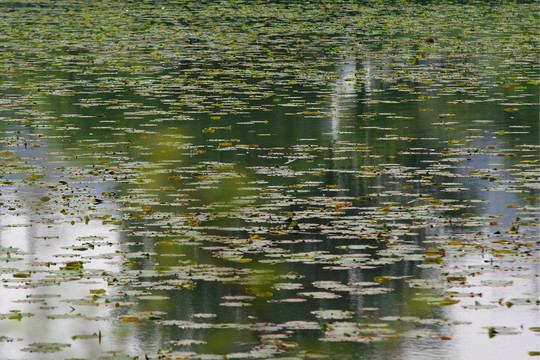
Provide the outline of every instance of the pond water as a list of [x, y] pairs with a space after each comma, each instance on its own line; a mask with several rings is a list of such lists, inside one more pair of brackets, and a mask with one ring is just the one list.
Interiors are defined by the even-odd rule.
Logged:
[[0, 352], [5, 359], [286, 359], [521, 359], [539, 355], [539, 190], [538, 24], [536, 3], [485, 2], [428, 4], [396, 2], [389, 6], [380, 2], [201, 1], [197, 3], [108, 1], [90, 3], [69, 0], [57, 2], [3, 1], [0, 39], [0, 277]]

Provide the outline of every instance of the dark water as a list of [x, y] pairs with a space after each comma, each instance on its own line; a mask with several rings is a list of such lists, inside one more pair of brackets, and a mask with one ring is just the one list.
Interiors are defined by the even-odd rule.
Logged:
[[177, 3], [99, 2], [93, 5], [71, 1], [50, 3], [4, 2], [0, 87], [0, 251], [2, 286], [0, 305], [0, 352], [5, 359], [241, 358], [334, 359], [491, 359], [526, 358], [538, 352], [538, 97], [537, 24], [533, 4], [380, 4], [264, 2]]

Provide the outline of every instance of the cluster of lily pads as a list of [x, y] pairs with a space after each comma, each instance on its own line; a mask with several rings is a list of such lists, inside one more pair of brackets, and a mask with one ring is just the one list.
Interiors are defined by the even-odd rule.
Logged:
[[[327, 2], [227, 1], [219, 2], [92, 2], [69, 0], [52, 3], [29, 1], [2, 3], [0, 50], [0, 247], [2, 294], [0, 305], [0, 348], [9, 358], [194, 359], [286, 358], [291, 359], [348, 358], [390, 358], [405, 352], [410, 359], [423, 358], [410, 349], [444, 349], [468, 331], [487, 342], [516, 334], [522, 354], [537, 355], [539, 295], [533, 284], [538, 281], [539, 130], [538, 117], [538, 37], [535, 4], [442, 3], [425, 5], [406, 1]], [[501, 321], [480, 319], [484, 312], [498, 316]], [[479, 345], [487, 354], [503, 345], [487, 346]]]

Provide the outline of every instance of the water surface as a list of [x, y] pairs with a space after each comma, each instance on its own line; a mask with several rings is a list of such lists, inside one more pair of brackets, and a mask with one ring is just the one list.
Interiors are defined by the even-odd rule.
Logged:
[[236, 1], [185, 3], [98, 2], [90, 6], [78, 1], [49, 2], [2, 2], [0, 72], [0, 251], [2, 286], [0, 305], [0, 352], [8, 359], [240, 358], [335, 359], [492, 359], [527, 358], [538, 353], [539, 314], [538, 309], [538, 52], [536, 4], [383, 4], [376, 2], [338, 4]]

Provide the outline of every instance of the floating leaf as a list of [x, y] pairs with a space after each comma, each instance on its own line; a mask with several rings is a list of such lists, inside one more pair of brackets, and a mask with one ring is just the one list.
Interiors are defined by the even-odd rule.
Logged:
[[21, 351], [32, 352], [46, 353], [59, 352], [63, 350], [64, 348], [72, 346], [70, 344], [58, 343], [30, 343], [29, 347], [21, 349]]
[[317, 318], [324, 319], [346, 319], [351, 318], [353, 314], [351, 311], [335, 310], [317, 310], [315, 311], [311, 311], [311, 313], [315, 315]]

